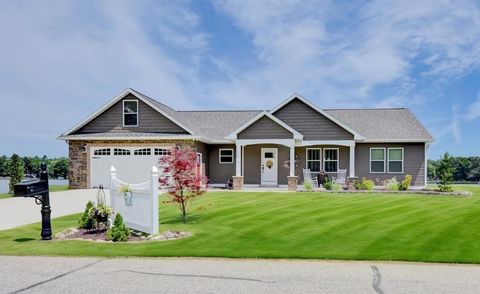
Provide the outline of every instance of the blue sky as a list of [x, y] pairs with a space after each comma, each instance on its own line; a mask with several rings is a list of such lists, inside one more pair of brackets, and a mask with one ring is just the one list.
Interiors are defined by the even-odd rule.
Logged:
[[480, 155], [480, 1], [470, 1], [343, 1], [185, 1], [8, 1], [0, 1], [0, 34], [1, 38], [0, 81], [2, 109], [0, 133], [0, 154], [44, 155], [52, 156], [67, 155], [67, 144], [54, 138], [71, 127], [127, 87], [132, 87], [177, 109], [269, 109], [296, 92], [323, 108], [348, 108], [409, 107], [437, 139], [430, 150], [430, 157], [436, 158], [445, 151], [458, 155]]

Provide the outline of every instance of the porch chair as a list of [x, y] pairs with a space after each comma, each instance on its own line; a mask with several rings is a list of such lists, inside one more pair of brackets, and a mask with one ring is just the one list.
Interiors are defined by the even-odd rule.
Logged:
[[337, 173], [337, 177], [333, 177], [333, 182], [339, 184], [344, 185], [346, 182], [346, 174], [347, 170], [345, 169], [339, 169]]
[[314, 188], [318, 188], [318, 181], [316, 177], [312, 176], [310, 169], [303, 169], [303, 172], [304, 182], [310, 182]]

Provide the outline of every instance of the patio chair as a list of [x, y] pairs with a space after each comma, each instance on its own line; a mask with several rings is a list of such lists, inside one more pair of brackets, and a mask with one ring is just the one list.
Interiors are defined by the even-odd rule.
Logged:
[[314, 188], [318, 188], [318, 181], [316, 177], [312, 176], [310, 169], [303, 169], [303, 172], [304, 182], [310, 182]]
[[346, 182], [346, 174], [347, 170], [345, 169], [339, 169], [337, 173], [337, 177], [333, 177], [333, 182], [339, 184], [344, 185]]

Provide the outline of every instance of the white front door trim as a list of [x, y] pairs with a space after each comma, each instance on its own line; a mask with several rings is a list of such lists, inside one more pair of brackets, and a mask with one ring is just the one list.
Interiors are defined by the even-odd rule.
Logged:
[[[261, 185], [274, 186], [278, 186], [278, 148], [261, 148], [261, 164], [260, 168], [261, 176]], [[269, 157], [265, 157], [268, 153]]]

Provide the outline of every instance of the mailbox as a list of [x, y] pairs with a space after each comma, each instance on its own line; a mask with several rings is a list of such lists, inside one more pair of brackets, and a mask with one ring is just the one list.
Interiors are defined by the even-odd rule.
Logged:
[[23, 182], [19, 183], [14, 186], [14, 197], [30, 197], [35, 198], [35, 202], [39, 205], [41, 205], [42, 227], [41, 234], [42, 240], [52, 240], [51, 218], [50, 220], [51, 210], [49, 196], [49, 188], [48, 179], [47, 166], [45, 162], [41, 163], [41, 171], [39, 180], [35, 180]]
[[14, 186], [14, 196], [17, 197], [34, 197], [45, 193], [48, 192], [48, 182], [44, 180], [32, 180], [30, 181], [22, 182]]

